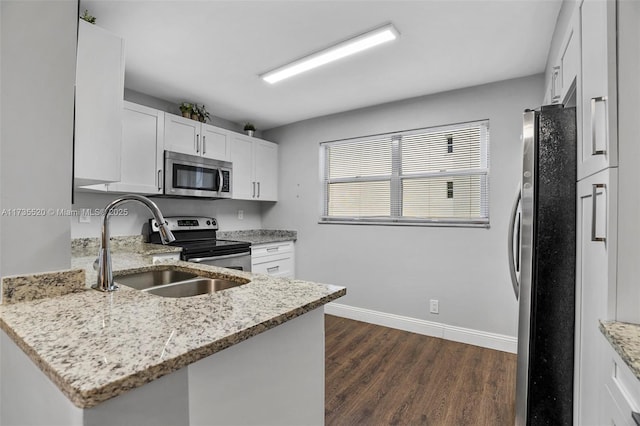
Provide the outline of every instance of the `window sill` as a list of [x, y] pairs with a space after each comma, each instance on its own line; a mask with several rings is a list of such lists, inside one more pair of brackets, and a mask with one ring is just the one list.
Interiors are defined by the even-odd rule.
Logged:
[[363, 225], [386, 226], [408, 226], [431, 227], [441, 227], [464, 228], [483, 228], [490, 229], [490, 223], [486, 222], [466, 222], [444, 221], [394, 221], [372, 220], [360, 220], [356, 219], [350, 220], [319, 220], [318, 224], [326, 225], [326, 224], [349, 225]]

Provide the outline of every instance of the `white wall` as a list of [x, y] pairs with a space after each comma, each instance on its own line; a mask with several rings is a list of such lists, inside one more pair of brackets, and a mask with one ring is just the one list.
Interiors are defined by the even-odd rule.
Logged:
[[[260, 229], [262, 225], [260, 203], [255, 201], [223, 200], [153, 198], [151, 198], [159, 207], [164, 216], [178, 215], [208, 216], [217, 218], [221, 231], [252, 229]], [[134, 202], [124, 204], [120, 207], [128, 209], [128, 215], [123, 217], [110, 217], [110, 232], [112, 236], [140, 234], [144, 223], [151, 217], [151, 213], [143, 206]], [[76, 192], [75, 202], [72, 208], [78, 211], [82, 209], [102, 209], [109, 203], [117, 198], [119, 194], [103, 194]], [[91, 223], [80, 223], [78, 217], [70, 217], [71, 238], [88, 237], [100, 237], [101, 218], [96, 216], [91, 218]], [[238, 210], [242, 210], [245, 217], [241, 220], [237, 219]]]
[[[347, 286], [348, 294], [339, 302], [352, 306], [511, 336], [517, 335], [517, 304], [511, 286], [507, 261], [507, 231], [510, 211], [518, 182], [521, 165], [521, 130], [523, 109], [539, 107], [543, 96], [543, 75], [528, 77], [402, 101], [301, 122], [265, 132], [265, 138], [279, 142], [280, 164], [279, 203], [263, 208], [263, 225], [267, 228], [290, 228], [299, 231], [296, 246], [296, 271], [299, 278]], [[319, 177], [319, 142], [424, 127], [489, 118], [491, 163], [490, 178], [490, 228], [459, 228], [318, 224], [321, 188]], [[428, 314], [428, 299], [439, 299], [440, 315]]]
[[[4, 209], [38, 208], [45, 209], [70, 208], [71, 190], [73, 118], [77, 15], [77, 1], [4, 1], [0, 2], [2, 10], [1, 33], [1, 50], [2, 58], [1, 79], [2, 89], [1, 93], [2, 117], [0, 157], [1, 168], [0, 191], [1, 204]], [[43, 216], [0, 216], [2, 231], [0, 239], [0, 275], [5, 275], [65, 269], [70, 266], [70, 227], [68, 218], [47, 214]]]
[[640, 83], [638, 79], [638, 70], [640, 66], [640, 30], [637, 25], [640, 18], [640, 2], [623, 1], [618, 3], [618, 142], [619, 149], [618, 186], [618, 254], [616, 320], [625, 322], [640, 323], [640, 287], [638, 280], [640, 269], [638, 258], [640, 251], [640, 227], [637, 220], [640, 215], [640, 193], [637, 186], [640, 181], [640, 170], [638, 166], [640, 159], [640, 145], [637, 140], [640, 128], [638, 121], [640, 110]]
[[[1, 0], [0, 8], [0, 208], [70, 208], [71, 193], [72, 147], [77, 15], [77, 0], [59, 1], [15, 1]], [[48, 215], [36, 217], [22, 217], [0, 216], [0, 276], [70, 268], [70, 226], [67, 218]], [[7, 399], [6, 372], [15, 367], [5, 356], [0, 355], [0, 402]], [[0, 406], [0, 424], [8, 424], [3, 415]], [[0, 344], [0, 354], [5, 349]]]

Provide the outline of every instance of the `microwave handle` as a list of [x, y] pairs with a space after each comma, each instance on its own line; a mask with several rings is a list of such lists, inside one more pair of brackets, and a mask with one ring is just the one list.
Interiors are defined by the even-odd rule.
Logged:
[[[218, 191], [218, 192], [222, 192], [222, 189], [224, 185], [224, 177], [221, 169], [218, 169], [219, 182]], [[204, 151], [203, 152], [204, 154]]]

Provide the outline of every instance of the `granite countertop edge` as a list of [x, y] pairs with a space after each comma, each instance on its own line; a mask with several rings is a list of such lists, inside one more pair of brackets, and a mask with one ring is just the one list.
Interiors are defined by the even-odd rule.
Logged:
[[[29, 323], [20, 323], [21, 304], [26, 313], [48, 309], [52, 306], [63, 306], [67, 309], [79, 309], [89, 300], [98, 305], [109, 295], [90, 291], [7, 305], [0, 312], [0, 327], [37, 366], [76, 407], [89, 408], [170, 373], [302, 315], [347, 294], [344, 287], [314, 283], [299, 280], [281, 279], [209, 266], [171, 260], [161, 263], [171, 268], [198, 270], [204, 275], [246, 279], [257, 282], [252, 288], [242, 286], [223, 291], [224, 295], [209, 298], [194, 299], [193, 304], [199, 315], [203, 306], [234, 300], [237, 291], [248, 297], [246, 301], [239, 295], [242, 304], [261, 296], [264, 291], [274, 295], [279, 285], [294, 292], [303, 292], [280, 308], [278, 303], [247, 310], [248, 319], [239, 326], [232, 324], [221, 331], [216, 330], [209, 335], [207, 340], [185, 347], [176, 347], [175, 353], [166, 359], [150, 358], [143, 354], [158, 341], [153, 339], [148, 348], [140, 347], [137, 351], [141, 358], [127, 366], [112, 378], [88, 379], [95, 366], [77, 371], [60, 366], [60, 357], [50, 345], [37, 349], [43, 329], [30, 333]], [[159, 296], [144, 295], [125, 286], [120, 292], [120, 306], [127, 308], [147, 303], [155, 305], [150, 297], [155, 298]], [[114, 271], [114, 276], [158, 268], [157, 264], [141, 264], [135, 267]], [[7, 310], [11, 311], [13, 316], [3, 317]], [[79, 327], [78, 333], [88, 330]], [[264, 314], [255, 314], [264, 308]], [[251, 314], [258, 316], [254, 321]]]
[[[141, 386], [196, 362], [207, 357], [280, 325], [347, 294], [344, 288], [339, 292], [263, 322], [192, 350], [175, 358], [167, 360], [159, 364], [151, 366], [135, 374], [110, 383], [103, 387], [84, 391], [74, 388], [69, 396], [72, 402], [80, 408], [90, 408], [127, 391]], [[134, 381], [134, 384], [123, 386], [126, 382]]]
[[616, 321], [600, 321], [599, 328], [607, 340], [636, 377], [640, 381], [640, 324], [635, 324]]
[[257, 229], [255, 230], [220, 231], [216, 233], [218, 239], [224, 239], [248, 242], [255, 245], [258, 244], [264, 244], [288, 241], [297, 241], [297, 231], [287, 230], [265, 229]]

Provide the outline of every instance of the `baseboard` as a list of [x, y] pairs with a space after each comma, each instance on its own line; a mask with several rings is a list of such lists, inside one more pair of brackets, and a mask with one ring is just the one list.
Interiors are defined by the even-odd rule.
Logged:
[[517, 339], [514, 337], [455, 326], [398, 315], [360, 308], [331, 302], [325, 306], [325, 313], [328, 314], [347, 318], [425, 335], [497, 350], [512, 353], [517, 353]]

